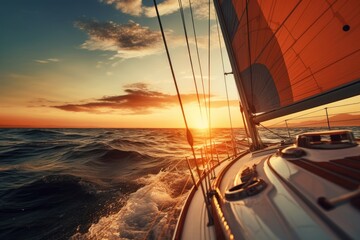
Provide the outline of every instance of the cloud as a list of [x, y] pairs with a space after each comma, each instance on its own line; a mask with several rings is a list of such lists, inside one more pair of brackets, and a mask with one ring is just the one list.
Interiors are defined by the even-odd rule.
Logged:
[[[134, 16], [140, 16], [155, 17], [156, 13], [154, 7], [150, 7], [144, 6], [143, 7], [142, 0], [101, 0], [99, 1], [109, 5], [113, 5], [115, 8], [123, 13], [128, 14]], [[178, 0], [165, 0], [157, 5], [160, 13], [164, 15], [170, 14], [178, 10], [179, 6], [178, 4]]]
[[[155, 109], [160, 109], [167, 108], [178, 105], [178, 99], [176, 95], [172, 95], [150, 90], [148, 85], [144, 83], [134, 83], [136, 84], [125, 85], [125, 94], [113, 96], [105, 96], [101, 98], [86, 102], [71, 104], [67, 104], [52, 106], [51, 107], [66, 111], [77, 112], [102, 113], [107, 113], [113, 111], [121, 111], [130, 114], [150, 114]], [[182, 97], [184, 104], [198, 101], [197, 100], [196, 94], [183, 94]]]
[[163, 48], [161, 35], [159, 31], [153, 31], [130, 20], [127, 24], [119, 24], [112, 22], [100, 22], [93, 20], [89, 20], [87, 21], [78, 21], [74, 23], [76, 27], [84, 31], [89, 35], [89, 39], [84, 42], [81, 46], [83, 49], [92, 50], [112, 51], [117, 53], [113, 54], [113, 58], [120, 58], [125, 59], [141, 57], [157, 53]]
[[[192, 0], [191, 5], [193, 11], [194, 17], [194, 18], [199, 19], [208, 19], [209, 11], [208, 0]], [[160, 15], [168, 15], [176, 12], [179, 11], [179, 5], [178, 0], [166, 0], [158, 4], [158, 8]], [[154, 7], [146, 7], [142, 6], [143, 12], [146, 17], [156, 17], [156, 12]], [[211, 5], [210, 9], [211, 13], [210, 15], [211, 19], [215, 20], [215, 10], [213, 6]], [[189, 8], [190, 7], [189, 2], [187, 0], [183, 1], [182, 0], [182, 5], [183, 9]]]
[[60, 60], [56, 58], [50, 58], [46, 60], [49, 60], [47, 61], [54, 62], [59, 62]]
[[[166, 0], [158, 4], [158, 9], [160, 14], [163, 15], [168, 15], [175, 12], [179, 10], [179, 5], [178, 0]], [[143, 5], [142, 9], [145, 16], [150, 17], [156, 17], [156, 12], [154, 7], [144, 7]], [[184, 0], [183, 7], [187, 6], [187, 2], [186, 0], [186, 4]]]
[[[113, 5], [115, 8], [123, 13], [128, 14], [133, 16], [137, 16], [156, 17], [156, 14], [154, 6], [149, 7], [142, 4], [143, 0], [101, 0], [99, 1], [109, 5]], [[208, 0], [192, 0], [192, 6], [193, 12], [196, 18], [203, 19], [207, 19], [208, 15]], [[168, 15], [178, 11], [179, 9], [179, 5], [178, 0], [165, 0], [157, 4], [160, 15]], [[183, 9], [189, 8], [189, 3], [187, 0], [182, 2]], [[211, 5], [211, 18], [214, 19], [215, 15], [213, 7]]]
[[142, 4], [142, 0], [99, 0], [102, 2], [109, 5], [114, 5], [116, 9], [120, 10], [121, 12], [135, 16], [140, 16], [142, 12], [142, 7], [141, 9]]
[[59, 62], [60, 60], [56, 58], [48, 58], [50, 59], [40, 60], [33, 60], [36, 62], [42, 64], [47, 64], [53, 62]]
[[[195, 17], [199, 19], [208, 19], [209, 15], [209, 11], [208, 0], [197, 0], [192, 3], [192, 7], [194, 12]], [[212, 6], [210, 6], [210, 18], [213, 20], [215, 20], [216, 15], [215, 8]]]

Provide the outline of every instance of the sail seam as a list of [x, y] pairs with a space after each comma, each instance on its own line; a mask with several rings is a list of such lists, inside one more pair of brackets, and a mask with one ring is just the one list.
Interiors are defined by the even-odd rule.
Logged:
[[261, 56], [267, 47], [270, 43], [275, 37], [278, 32], [282, 27], [285, 23], [295, 11], [302, 1], [303, 0], [300, 0], [294, 7], [292, 10], [287, 16], [284, 20], [279, 26], [275, 32], [274, 32], [272, 37], [269, 40], [264, 46], [259, 54], [255, 59], [254, 62], [256, 62]]
[[[353, 55], [354, 54], [358, 53], [360, 50], [360, 49], [358, 49], [345, 56], [336, 60], [337, 61], [332, 62], [325, 66], [321, 68], [316, 71], [313, 72], [313, 76], [314, 75], [318, 73], [335, 64]], [[299, 80], [295, 83], [291, 85], [292, 87], [304, 81], [308, 78], [311, 77], [312, 74], [308, 75]], [[312, 90], [308, 92], [296, 96], [298, 97], [302, 95], [306, 95], [310, 92], [316, 90]], [[285, 89], [281, 90], [284, 91], [285, 91]]]
[[[308, 32], [314, 25], [314, 23], [318, 22], [325, 14], [327, 12], [331, 9], [332, 5], [337, 1], [334, 1], [331, 5], [320, 14], [319, 17], [317, 17], [313, 23], [313, 24], [309, 25], [300, 36], [296, 39], [294, 39], [294, 42], [284, 51], [283, 55], [277, 58], [272, 64], [268, 70], [272, 72], [277, 70], [274, 70], [274, 66], [279, 65], [277, 64], [282, 58], [282, 57], [286, 55], [289, 51], [293, 49], [294, 45]], [[275, 37], [276, 33], [277, 33], [288, 18], [287, 17], [274, 33], [273, 37]], [[288, 90], [288, 89], [293, 87], [293, 84], [292, 84], [288, 87], [286, 87], [278, 91], [281, 93]], [[284, 99], [284, 102], [290, 101], [294, 99]], [[299, 4], [301, 2], [299, 2], [292, 12], [296, 10], [295, 9]], [[265, 50], [266, 46], [265, 44], [265, 47], [262, 49]], [[293, 65], [287, 67], [289, 67], [289, 68]], [[290, 17], [290, 15], [287, 16]], [[271, 41], [273, 39], [272, 37]], [[303, 70], [306, 71], [306, 70], [307, 69]], [[314, 38], [311, 40], [312, 41]]]

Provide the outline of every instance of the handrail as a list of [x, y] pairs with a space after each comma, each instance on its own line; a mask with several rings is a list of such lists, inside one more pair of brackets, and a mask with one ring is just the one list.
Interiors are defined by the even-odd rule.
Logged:
[[216, 196], [214, 194], [211, 199], [212, 208], [213, 212], [213, 216], [217, 216], [215, 217], [217, 218], [214, 217], [214, 224], [216, 235], [216, 239], [227, 239], [231, 240], [235, 238], [234, 237], [225, 218], [221, 209], [221, 207], [218, 200]]
[[[326, 127], [330, 130], [334, 127], [341, 126], [342, 122], [345, 126], [349, 122], [353, 121], [360, 120], [359, 114], [360, 112], [355, 110], [351, 111], [346, 111], [335, 113], [330, 113], [330, 110], [337, 108], [346, 107], [357, 105], [360, 105], [360, 102], [356, 102], [354, 103], [337, 105], [335, 106], [326, 106], [323, 108], [318, 109], [289, 118], [280, 120], [273, 124], [265, 126], [267, 127], [262, 126], [266, 129], [273, 128], [286, 128], [288, 131], [289, 138], [292, 138], [290, 133], [289, 128], [297, 127], [310, 127], [308, 126], [315, 127], [313, 126], [320, 127]], [[333, 119], [333, 117], [338, 115], [342, 113], [351, 114], [351, 119]], [[310, 115], [312, 114], [318, 113], [323, 111], [323, 114]], [[299, 122], [299, 120], [305, 120], [307, 119], [311, 119], [308, 121]], [[289, 127], [290, 121], [294, 121], [291, 126]]]
[[[290, 122], [288, 121], [292, 120], [296, 120], [309, 118], [318, 117], [323, 117], [323, 119], [326, 115], [325, 114], [321, 115], [312, 116], [308, 117], [303, 117], [310, 115], [314, 113], [323, 112], [326, 110], [324, 109], [331, 109], [345, 107], [347, 106], [360, 105], [360, 102], [354, 102], [356, 103], [344, 104], [333, 106], [327, 106], [323, 108], [318, 109], [313, 111], [298, 115], [290, 118], [286, 118], [285, 120], [282, 120], [270, 125], [267, 125], [268, 129], [269, 128], [277, 126], [284, 126], [284, 121]], [[353, 113], [359, 113], [359, 111], [355, 111], [353, 112], [343, 112], [346, 113], [350, 114]], [[333, 116], [337, 114], [329, 114], [329, 116]]]
[[[176, 239], [181, 239], [181, 237], [188, 209], [193, 198], [197, 190], [193, 187], [190, 192], [186, 200], [180, 215], [177, 225], [175, 229], [174, 238], [172, 239], [178, 240]], [[204, 171], [204, 173], [201, 177], [201, 178], [197, 180], [196, 185], [199, 185], [201, 181], [205, 180], [205, 179], [211, 172], [213, 170], [225, 161], [226, 161], [232, 158], [236, 159], [233, 154], [230, 158], [225, 158], [220, 161], [220, 163], [218, 163], [212, 166], [212, 168], [208, 171]]]
[[193, 187], [190, 192], [180, 213], [180, 214], [175, 230], [173, 239], [176, 240], [181, 239], [182, 232], [183, 230], [184, 224], [189, 206], [190, 206], [191, 201], [197, 190], [195, 187]]
[[[181, 239], [181, 237], [186, 217], [188, 209], [196, 191], [195, 187], [193, 187], [186, 200], [183, 208], [180, 214], [179, 220], [175, 230], [174, 237], [173, 239], [178, 240], [176, 239]], [[220, 162], [220, 163], [215, 164], [210, 170], [206, 172], [202, 175], [201, 179], [198, 179], [197, 184], [201, 181], [205, 180], [206, 176], [204, 175], [208, 175], [211, 174], [212, 169], [213, 170], [220, 165], [225, 161], [232, 159], [233, 161], [228, 164], [220, 173], [220, 175], [216, 178], [215, 182], [216, 183], [211, 185], [216, 186], [218, 185], [218, 180], [222, 178], [224, 173], [234, 162], [243, 156], [248, 153], [248, 150], [242, 151], [244, 152], [239, 152], [239, 155], [235, 156], [236, 155], [232, 155], [229, 157], [223, 158]], [[211, 199], [212, 208], [216, 207], [215, 213], [213, 208], [213, 217], [216, 217], [217, 219], [215, 219], [215, 224], [224, 224], [226, 225], [224, 221], [222, 219], [218, 219], [220, 215], [221, 215], [221, 207], [219, 204], [219, 199], [213, 200], [215, 199]], [[219, 234], [225, 234], [225, 236], [231, 236], [226, 232], [224, 233], [216, 233]], [[224, 229], [228, 229], [228, 227], [224, 226], [221, 227]], [[217, 191], [215, 187], [212, 192]], [[220, 199], [220, 205], [222, 202], [221, 197]], [[218, 207], [216, 203], [218, 203]]]

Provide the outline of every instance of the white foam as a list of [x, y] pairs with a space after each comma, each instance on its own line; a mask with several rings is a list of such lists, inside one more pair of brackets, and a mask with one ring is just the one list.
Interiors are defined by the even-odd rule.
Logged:
[[179, 192], [174, 192], [177, 184], [184, 184], [188, 176], [183, 173], [170, 173], [162, 171], [155, 175], [150, 175], [138, 179], [138, 182], [145, 185], [130, 195], [127, 202], [121, 210], [117, 213], [101, 218], [99, 222], [91, 225], [91, 226], [86, 234], [76, 234], [71, 238], [76, 239], [145, 239], [150, 236], [153, 238], [171, 238], [166, 234], [172, 234], [169, 230], [174, 228], [176, 221], [172, 220], [173, 216], [176, 218], [182, 206], [182, 202], [185, 200], [186, 194], [179, 195]]

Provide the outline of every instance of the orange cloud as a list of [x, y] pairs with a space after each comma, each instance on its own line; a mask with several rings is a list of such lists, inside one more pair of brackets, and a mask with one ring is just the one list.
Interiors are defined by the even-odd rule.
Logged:
[[[124, 111], [129, 114], [150, 114], [152, 109], [168, 108], [172, 106], [176, 106], [178, 104], [178, 99], [176, 95], [165, 94], [157, 91], [152, 91], [148, 89], [148, 85], [141, 83], [135, 83], [137, 84], [125, 85], [126, 89], [124, 90], [126, 94], [114, 96], [106, 96], [96, 100], [88, 102], [76, 104], [67, 104], [52, 106], [51, 107], [59, 109], [66, 111], [79, 112], [102, 113], [107, 113], [115, 110], [119, 110]], [[198, 101], [196, 94], [184, 94], [181, 96], [184, 104]]]

